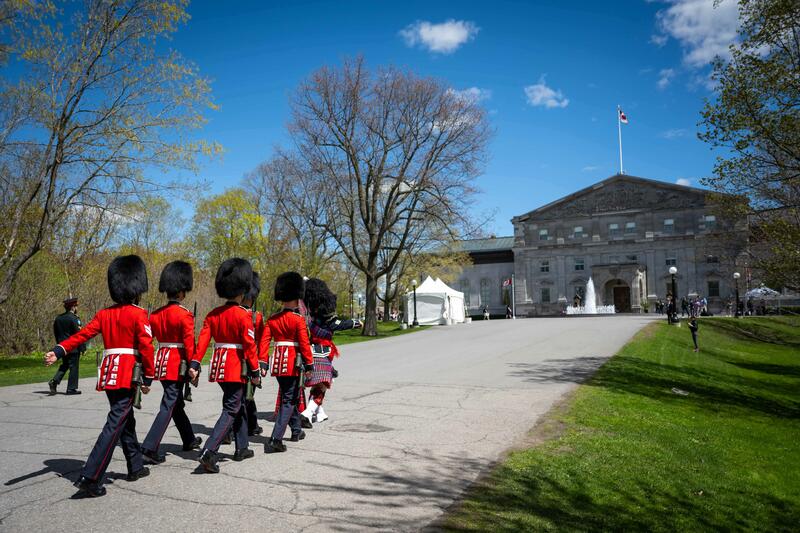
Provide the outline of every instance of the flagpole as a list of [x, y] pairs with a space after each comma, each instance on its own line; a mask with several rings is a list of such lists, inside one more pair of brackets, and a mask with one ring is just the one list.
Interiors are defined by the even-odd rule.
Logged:
[[622, 108], [618, 105], [618, 111], [617, 115], [618, 121], [618, 128], [619, 150], [620, 170], [620, 174], [624, 174], [623, 159], [622, 151], [621, 128], [621, 117], [620, 113]]

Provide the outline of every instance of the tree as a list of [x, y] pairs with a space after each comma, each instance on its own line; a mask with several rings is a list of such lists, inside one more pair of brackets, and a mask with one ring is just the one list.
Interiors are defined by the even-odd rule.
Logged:
[[209, 98], [209, 83], [175, 52], [162, 52], [162, 41], [187, 19], [186, 0], [87, 0], [63, 30], [59, 11], [19, 20], [13, 27], [11, 53], [25, 65], [25, 76], [15, 84], [5, 83], [0, 90], [0, 203], [6, 215], [0, 223], [0, 305], [7, 300], [18, 271], [50, 241], [66, 217], [76, 209], [103, 211], [125, 202], [124, 198], [175, 186], [147, 176], [172, 168], [194, 169], [197, 155], [216, 152], [217, 146], [185, 139], [187, 132], [204, 124], [203, 111], [214, 107]]
[[718, 158], [713, 176], [703, 181], [721, 194], [713, 196], [720, 211], [735, 219], [748, 219], [750, 232], [749, 254], [752, 265], [761, 271], [770, 283], [800, 290], [800, 4], [795, 0], [739, 0], [741, 26], [738, 44], [732, 45], [730, 61], [717, 59], [714, 64], [714, 78], [717, 83], [716, 99], [707, 103], [703, 112], [701, 139], [716, 147], [726, 148], [730, 155]]
[[475, 193], [473, 182], [482, 170], [490, 131], [485, 111], [478, 105], [477, 99], [463, 96], [441, 82], [389, 67], [370, 73], [361, 58], [346, 61], [340, 69], [322, 67], [301, 85], [291, 101], [292, 117], [289, 128], [294, 145], [295, 164], [292, 168], [292, 208], [330, 236], [353, 267], [364, 275], [366, 284], [365, 335], [377, 335], [376, 315], [379, 278], [394, 270], [404, 253], [420, 252], [429, 235], [448, 235], [452, 240], [469, 230], [467, 214]]

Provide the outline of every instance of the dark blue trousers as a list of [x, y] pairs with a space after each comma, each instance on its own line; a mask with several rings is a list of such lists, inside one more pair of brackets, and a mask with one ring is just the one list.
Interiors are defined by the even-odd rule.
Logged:
[[82, 472], [83, 477], [96, 481], [100, 481], [105, 473], [114, 451], [116, 444], [120, 443], [126, 460], [128, 473], [136, 472], [143, 467], [142, 455], [135, 431], [135, 420], [133, 411], [134, 389], [107, 390], [106, 393], [110, 406], [106, 422], [87, 460]]
[[302, 431], [298, 407], [300, 390], [298, 377], [276, 377], [280, 390], [280, 396], [281, 404], [273, 428], [272, 439], [281, 441], [288, 425], [291, 429], [292, 434], [298, 434]]
[[232, 428], [233, 430], [236, 450], [248, 449], [247, 416], [244, 404], [245, 383], [221, 382], [219, 384], [223, 392], [222, 405], [222, 412], [203, 448], [214, 452], [218, 452], [221, 442]]
[[78, 390], [79, 370], [80, 352], [71, 352], [61, 359], [59, 367], [52, 380], [58, 385], [62, 380], [65, 374], [69, 371], [67, 390]]
[[185, 404], [183, 396], [184, 381], [161, 381], [164, 390], [159, 411], [142, 445], [142, 449], [153, 452], [157, 452], [171, 419], [174, 422], [184, 445], [190, 445], [196, 438], [185, 410]]

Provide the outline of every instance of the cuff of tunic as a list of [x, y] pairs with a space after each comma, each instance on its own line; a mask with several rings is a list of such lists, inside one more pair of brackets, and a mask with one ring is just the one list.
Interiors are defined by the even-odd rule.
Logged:
[[66, 352], [64, 348], [60, 345], [56, 345], [52, 350], [55, 354], [57, 358], [57, 359], [61, 359], [66, 356]]
[[200, 371], [201, 369], [201, 363], [198, 361], [194, 360], [190, 362], [190, 368], [191, 368], [196, 371]]

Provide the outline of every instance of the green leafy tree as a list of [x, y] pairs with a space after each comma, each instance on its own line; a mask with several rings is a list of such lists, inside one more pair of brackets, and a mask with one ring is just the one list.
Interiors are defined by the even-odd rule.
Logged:
[[800, 290], [800, 4], [795, 0], [739, 0], [741, 26], [737, 44], [731, 46], [731, 60], [718, 59], [714, 65], [714, 79], [717, 83], [716, 98], [705, 105], [700, 138], [714, 146], [726, 149], [726, 156], [718, 158], [713, 175], [704, 182], [721, 194], [713, 196], [720, 210], [732, 219], [748, 219], [750, 232], [749, 263], [762, 272], [765, 282]]

